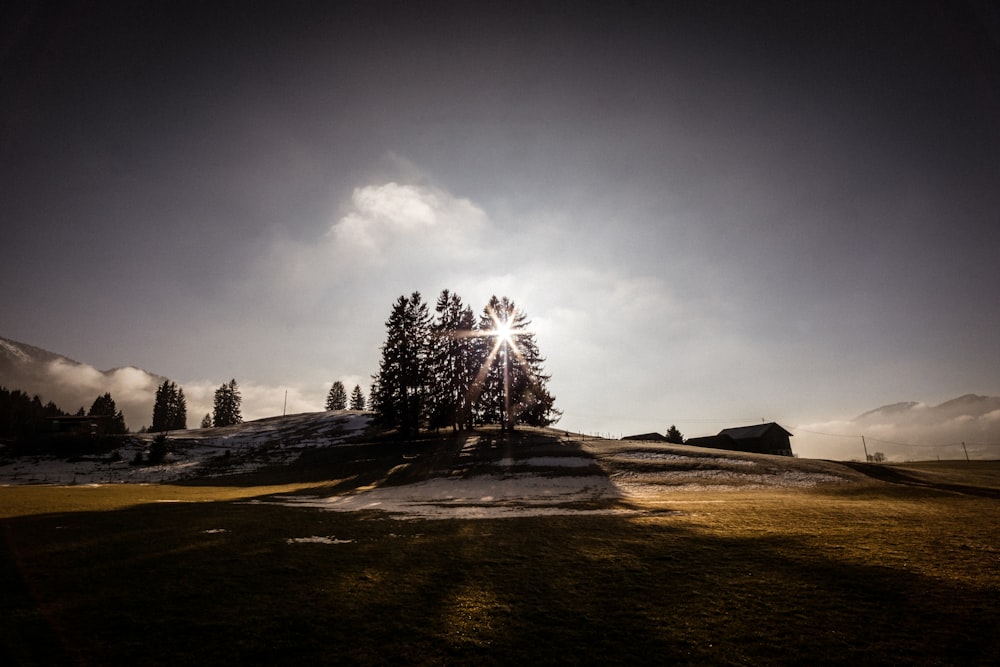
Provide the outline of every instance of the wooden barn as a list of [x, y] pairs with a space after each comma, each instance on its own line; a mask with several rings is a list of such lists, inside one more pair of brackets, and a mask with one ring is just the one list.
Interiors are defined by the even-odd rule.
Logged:
[[694, 438], [690, 438], [684, 443], [688, 445], [734, 451], [740, 451], [785, 456], [793, 456], [789, 438], [793, 435], [775, 422], [756, 425], [723, 429], [718, 435]]
[[627, 436], [620, 439], [624, 440], [650, 441], [659, 442], [667, 442], [666, 437], [659, 433], [655, 432], [651, 433], [641, 434]]

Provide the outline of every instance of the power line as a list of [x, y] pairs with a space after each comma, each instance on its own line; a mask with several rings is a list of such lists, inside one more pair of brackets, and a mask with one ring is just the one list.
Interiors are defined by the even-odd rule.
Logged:
[[790, 427], [790, 430], [797, 431], [818, 435], [855, 439], [861, 438], [863, 436], [861, 434], [855, 435], [835, 434], [831, 433], [826, 433], [815, 431], [810, 430], [799, 427]]

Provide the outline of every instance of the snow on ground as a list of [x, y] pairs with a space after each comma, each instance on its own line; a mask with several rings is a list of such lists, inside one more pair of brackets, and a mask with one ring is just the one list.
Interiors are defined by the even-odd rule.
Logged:
[[573, 504], [616, 499], [621, 495], [610, 479], [601, 475], [546, 477], [539, 474], [519, 473], [511, 475], [475, 475], [467, 477], [439, 477], [403, 486], [389, 486], [370, 488], [354, 494], [326, 497], [284, 496], [275, 499], [280, 502], [296, 506], [343, 512], [366, 510], [381, 510], [396, 518], [440, 519], [445, 518], [489, 518], [610, 512], [602, 509], [583, 509]]
[[[652, 511], [648, 507], [687, 492], [705, 491], [724, 492], [774, 488], [808, 487], [851, 480], [854, 472], [826, 462], [652, 444], [644, 446], [615, 441], [577, 441], [567, 434], [557, 438], [551, 432], [536, 441], [526, 440], [520, 456], [502, 455], [478, 435], [470, 434], [449, 468], [428, 472], [429, 477], [410, 484], [381, 483], [328, 497], [290, 495], [266, 501], [338, 512], [379, 511], [398, 519], [492, 518], [574, 514], [640, 514]], [[71, 462], [54, 459], [19, 459], [0, 465], [0, 484], [98, 484], [116, 482], [148, 483], [169, 482], [185, 478], [238, 474], [291, 462], [308, 448], [340, 445], [369, 426], [370, 416], [344, 410], [269, 418], [230, 427], [172, 432], [168, 435], [173, 451], [165, 466], [129, 465], [135, 454], [148, 448], [155, 435], [143, 434], [119, 452], [118, 461], [94, 456]], [[409, 466], [417, 454], [403, 455], [404, 462], [388, 471], [386, 480]], [[288, 541], [341, 544], [336, 538], [312, 536]], [[359, 451], [355, 463], [370, 460], [368, 451]]]
[[309, 536], [311, 537], [290, 538], [286, 539], [286, 543], [291, 544], [311, 543], [318, 544], [326, 544], [330, 545], [354, 543], [354, 540], [344, 539], [339, 539], [329, 536]]
[[165, 483], [193, 477], [207, 477], [248, 473], [267, 466], [291, 463], [307, 448], [341, 444], [349, 437], [364, 431], [370, 424], [370, 415], [347, 411], [331, 411], [268, 418], [226, 427], [170, 431], [167, 435], [170, 451], [163, 465], [132, 465], [136, 454], [147, 456], [150, 445], [157, 434], [137, 434], [116, 451], [118, 455], [84, 456], [71, 460], [49, 457], [23, 457], [0, 463], [0, 485], [43, 484]]

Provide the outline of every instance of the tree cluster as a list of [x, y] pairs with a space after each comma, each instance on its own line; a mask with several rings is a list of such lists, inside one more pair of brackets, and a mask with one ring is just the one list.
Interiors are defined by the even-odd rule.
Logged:
[[361, 411], [365, 410], [366, 404], [365, 396], [359, 384], [355, 385], [351, 393], [349, 401], [344, 384], [340, 381], [335, 381], [332, 385], [327, 397], [325, 406], [326, 410], [342, 410], [347, 409]]
[[149, 429], [150, 432], [160, 432], [174, 430], [182, 430], [187, 428], [186, 402], [182, 388], [178, 387], [174, 382], [165, 380], [157, 389], [152, 416], [152, 424]]
[[36, 429], [38, 423], [45, 418], [63, 416], [67, 415], [51, 401], [43, 405], [38, 395], [30, 396], [19, 389], [9, 390], [4, 387], [0, 387], [0, 438], [7, 439], [17, 439], [28, 435]]
[[381, 350], [382, 356], [369, 398], [369, 407], [380, 425], [414, 435], [422, 426], [436, 429], [449, 426], [455, 429], [470, 428], [477, 424], [499, 424], [506, 430], [518, 424], [545, 426], [555, 422], [560, 415], [546, 386], [549, 376], [543, 372], [544, 359], [540, 354], [526, 315], [508, 298], [491, 297], [478, 319], [457, 294], [444, 289], [437, 300], [433, 317], [419, 292], [400, 297], [393, 306], [386, 324], [387, 336]]

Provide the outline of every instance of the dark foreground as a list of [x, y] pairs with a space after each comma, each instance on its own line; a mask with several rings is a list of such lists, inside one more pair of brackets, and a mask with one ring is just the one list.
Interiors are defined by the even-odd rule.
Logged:
[[[46, 512], [3, 519], [0, 559], [0, 661], [8, 665], [107, 664], [683, 664], [698, 665], [823, 664], [1000, 665], [1000, 545], [995, 498], [872, 482], [813, 490], [677, 493], [662, 502], [678, 514], [646, 516], [565, 516], [486, 520], [396, 521], [376, 512], [335, 513], [242, 501], [140, 504], [122, 509]], [[130, 490], [109, 486], [86, 491], [107, 496], [116, 508]], [[32, 489], [6, 488], [0, 498], [14, 499]]]

